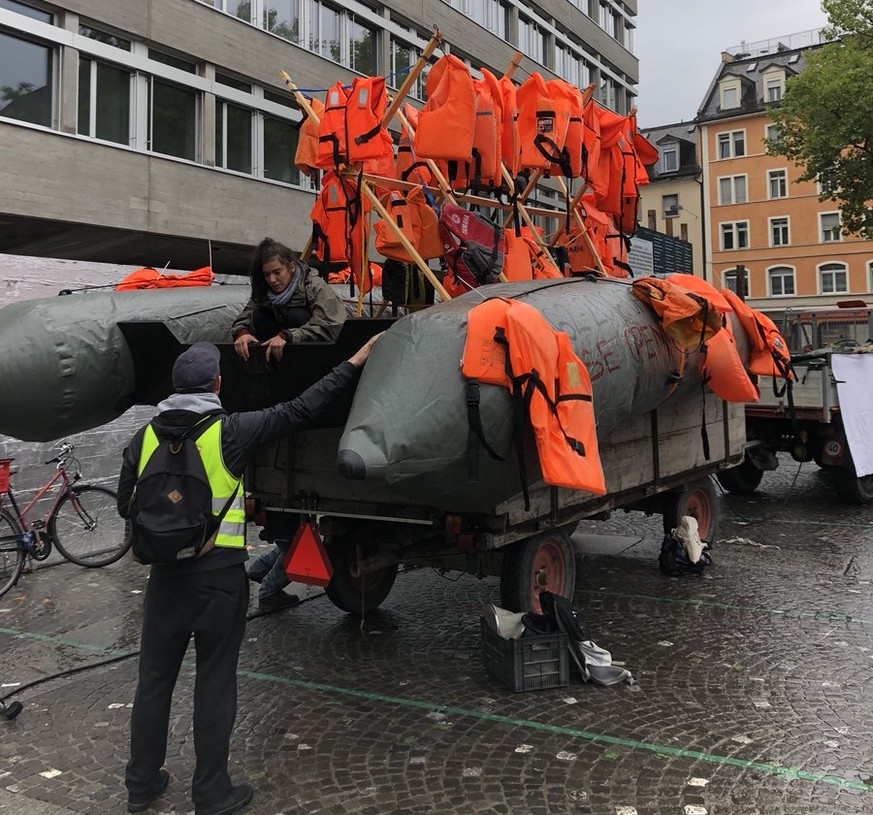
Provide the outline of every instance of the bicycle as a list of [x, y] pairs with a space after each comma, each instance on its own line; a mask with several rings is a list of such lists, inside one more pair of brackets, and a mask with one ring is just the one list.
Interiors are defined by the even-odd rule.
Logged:
[[[128, 524], [118, 515], [115, 491], [102, 486], [77, 483], [82, 477], [78, 460], [73, 457], [74, 445], [63, 443], [57, 456], [44, 463], [56, 465], [56, 474], [36, 492], [36, 496], [21, 510], [10, 484], [12, 459], [0, 459], [0, 597], [17, 583], [28, 557], [40, 562], [50, 555], [53, 546], [70, 562], [90, 568], [105, 566], [119, 560], [131, 546]], [[27, 516], [39, 500], [57, 484], [58, 493], [44, 518], [28, 523]]]

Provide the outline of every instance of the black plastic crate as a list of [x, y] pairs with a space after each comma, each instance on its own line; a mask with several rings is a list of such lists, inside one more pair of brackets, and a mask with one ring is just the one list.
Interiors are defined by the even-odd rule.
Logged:
[[547, 689], [565, 686], [569, 683], [568, 648], [566, 635], [562, 633], [536, 636], [527, 636], [514, 640], [505, 640], [492, 631], [482, 618], [481, 623], [482, 657], [483, 665], [489, 673], [501, 680], [507, 688], [516, 692]]

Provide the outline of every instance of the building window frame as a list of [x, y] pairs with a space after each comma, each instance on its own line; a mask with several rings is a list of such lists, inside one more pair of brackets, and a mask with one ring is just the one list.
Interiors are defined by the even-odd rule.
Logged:
[[[57, 130], [59, 125], [59, 104], [60, 54], [58, 44], [54, 42], [49, 42], [23, 29], [0, 29], [0, 34], [25, 45], [35, 46], [45, 50], [46, 64], [46, 81], [50, 89], [49, 100], [46, 121], [38, 121], [20, 116], [13, 116], [0, 111], [0, 120], [5, 120], [34, 127], [39, 127]], [[21, 81], [18, 86], [20, 90], [25, 84], [31, 84]], [[32, 88], [35, 94], [41, 88]], [[47, 25], [39, 20], [37, 25]], [[3, 107], [8, 107], [11, 101]]]
[[[722, 271], [721, 273], [722, 287], [729, 289], [737, 294], [737, 289], [738, 273], [736, 268], [730, 268]], [[744, 280], [744, 288], [743, 299], [748, 299], [750, 296], [750, 277], [749, 270], [746, 269]]]
[[[838, 242], [842, 241], [842, 230], [841, 215], [840, 211], [818, 212], [819, 234], [819, 242], [824, 243]], [[832, 216], [836, 216], [836, 223], [825, 228], [825, 219], [830, 220]]]
[[772, 216], [768, 218], [768, 225], [769, 245], [771, 248], [782, 247], [790, 245], [790, 216], [785, 215], [783, 216]]
[[738, 130], [724, 131], [716, 134], [716, 151], [719, 160], [724, 160], [746, 156], [746, 129], [740, 129]]
[[722, 176], [717, 178], [717, 183], [718, 203], [722, 206], [727, 205], [748, 203], [748, 178], [747, 174], [739, 174], [730, 176]]
[[[827, 261], [816, 266], [819, 294], [825, 295], [834, 294], [844, 294], [849, 292], [849, 272], [847, 263], [836, 261]], [[842, 286], [839, 285], [841, 280]], [[826, 285], [826, 280], [829, 281]]]
[[784, 94], [785, 80], [783, 76], [772, 76], [764, 78], [764, 102], [767, 104], [777, 104], [781, 101]]
[[[796, 295], [796, 271], [795, 267], [782, 264], [770, 267], [765, 270], [768, 289], [768, 296], [773, 297], [790, 297]], [[790, 281], [790, 286], [785, 285]]]
[[767, 170], [767, 180], [768, 200], [774, 200], [788, 197], [788, 172], [787, 168], [775, 168]]
[[738, 221], [720, 222], [719, 227], [720, 245], [721, 251], [736, 251], [750, 249], [750, 241], [749, 220], [740, 220]]
[[735, 109], [741, 107], [742, 100], [741, 83], [739, 79], [735, 78], [728, 80], [724, 80], [719, 84], [720, 106], [721, 110]]
[[674, 143], [664, 146], [661, 151], [661, 167], [660, 172], [663, 174], [674, 173], [679, 170], [680, 160], [680, 154], [679, 145]]

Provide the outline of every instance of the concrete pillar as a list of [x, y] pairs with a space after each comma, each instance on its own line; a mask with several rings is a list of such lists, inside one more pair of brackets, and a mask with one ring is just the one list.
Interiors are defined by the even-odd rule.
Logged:
[[[216, 160], [216, 141], [215, 137], [216, 117], [216, 96], [211, 93], [205, 93], [202, 100], [201, 159], [202, 163], [210, 167], [214, 167]], [[204, 66], [203, 77], [209, 81], [215, 81], [215, 66], [207, 62]]]
[[[61, 47], [59, 64], [58, 103], [58, 129], [64, 133], [73, 134], [77, 133], [78, 89], [78, 76], [79, 50], [71, 47]], [[79, 24], [79, 18], [77, 14], [67, 11], [59, 14], [59, 25], [66, 30], [77, 33]]]

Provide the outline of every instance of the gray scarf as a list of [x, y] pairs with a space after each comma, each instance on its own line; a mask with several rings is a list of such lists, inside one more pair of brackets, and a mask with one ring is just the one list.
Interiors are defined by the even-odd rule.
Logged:
[[295, 292], [302, 278], [303, 268], [302, 264], [294, 262], [292, 278], [285, 290], [277, 294], [268, 288], [267, 295], [271, 305], [280, 307], [286, 305]]

